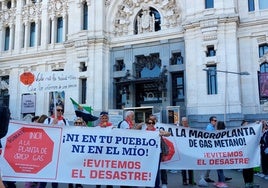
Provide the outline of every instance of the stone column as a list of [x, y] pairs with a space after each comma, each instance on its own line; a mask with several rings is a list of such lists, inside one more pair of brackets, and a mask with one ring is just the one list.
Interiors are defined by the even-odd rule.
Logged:
[[26, 22], [25, 25], [25, 31], [24, 35], [25, 33], [24, 40], [24, 47], [26, 50], [29, 46], [29, 26], [30, 26], [29, 22]]
[[67, 29], [67, 24], [68, 26], [67, 21], [68, 21], [67, 16], [65, 13], [63, 16], [63, 31], [62, 35], [63, 39], [62, 37], [62, 42], [66, 41]]
[[15, 33], [14, 28], [15, 28], [14, 24], [11, 24], [10, 27], [10, 35], [9, 46], [9, 50], [13, 50], [14, 48], [14, 31]]
[[52, 18], [51, 19], [51, 44], [54, 44], [55, 42], [55, 23], [56, 25], [55, 21], [55, 17], [54, 17]]
[[39, 37], [40, 29], [39, 24], [40, 26], [39, 21], [38, 19], [35, 23], [35, 46], [38, 47], [39, 43], [39, 39], [40, 35]]

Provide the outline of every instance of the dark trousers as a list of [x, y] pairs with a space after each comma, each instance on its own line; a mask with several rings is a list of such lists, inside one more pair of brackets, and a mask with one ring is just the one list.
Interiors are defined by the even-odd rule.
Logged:
[[3, 182], [6, 188], [16, 188], [16, 182], [14, 181], [5, 181]]
[[[106, 188], [113, 188], [113, 186], [111, 185], [106, 185]], [[96, 185], [96, 188], [101, 188], [101, 185]]]
[[268, 175], [268, 154], [265, 154], [264, 151], [261, 151], [261, 165], [263, 174]]
[[[182, 170], [182, 177], [183, 183], [187, 183], [187, 180], [189, 180], [188, 184], [189, 183], [190, 184], [194, 184], [193, 170]], [[187, 171], [188, 173], [188, 179], [187, 176]]]
[[245, 183], [253, 183], [254, 179], [254, 169], [252, 168], [246, 168], [248, 169], [243, 169], [242, 174], [243, 172], [243, 178]]
[[[45, 188], [47, 184], [47, 182], [40, 182], [39, 184], [39, 188]], [[54, 183], [56, 182], [52, 183], [52, 188], [58, 188], [58, 183]]]
[[162, 170], [160, 171], [161, 175], [161, 180], [162, 184], [166, 184], [167, 186], [167, 170]]

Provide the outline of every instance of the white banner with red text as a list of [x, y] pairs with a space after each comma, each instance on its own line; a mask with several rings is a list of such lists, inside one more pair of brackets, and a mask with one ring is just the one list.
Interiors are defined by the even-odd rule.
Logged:
[[23, 181], [52, 182], [59, 182], [89, 184], [95, 185], [99, 184], [106, 185], [120, 185], [153, 186], [155, 183], [156, 173], [158, 168], [160, 153], [159, 141], [160, 141], [158, 132], [154, 131], [147, 132], [147, 131], [128, 130], [101, 128], [67, 126], [62, 127], [46, 125], [48, 126], [33, 124], [25, 124], [24, 123], [11, 121], [9, 127], [8, 135], [2, 140], [3, 148], [1, 166], [3, 180]]
[[180, 126], [161, 124], [157, 124], [158, 128], [171, 132], [171, 136], [167, 138], [170, 150], [169, 155], [163, 157], [161, 165], [161, 169], [194, 169], [198, 170], [215, 169], [240, 169], [260, 166], [260, 149], [259, 144], [263, 125], [254, 123], [246, 126], [241, 126], [229, 129], [210, 132], [204, 130], [189, 128], [187, 128]]
[[[37, 124], [30, 124], [23, 122], [10, 121], [9, 131], [6, 137], [2, 139], [3, 150], [0, 164], [2, 170], [3, 180], [24, 181], [51, 182], [80, 183], [85, 184], [152, 186], [154, 185], [157, 170], [159, 161], [160, 147], [160, 140], [157, 131], [111, 129], [86, 127], [77, 127], [71, 126], [61, 127]], [[221, 131], [209, 132], [199, 129], [187, 128], [158, 123], [158, 128], [171, 132], [171, 137], [164, 137], [169, 149], [169, 154], [162, 158], [161, 168], [166, 169], [194, 169], [198, 170], [207, 169], [237, 169], [253, 167], [260, 165], [260, 159], [259, 142], [261, 134], [261, 125], [257, 124], [229, 129]]]

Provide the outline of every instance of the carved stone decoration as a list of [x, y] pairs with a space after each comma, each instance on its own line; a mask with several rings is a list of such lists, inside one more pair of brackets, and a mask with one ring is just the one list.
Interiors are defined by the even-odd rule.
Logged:
[[[145, 28], [147, 33], [149, 31], [148, 27], [153, 18], [149, 18], [148, 15], [146, 17], [146, 11], [147, 10], [143, 9], [145, 7], [153, 6], [152, 7], [158, 10], [162, 13], [163, 17], [161, 21], [161, 26], [165, 26], [165, 28], [174, 27], [178, 26], [179, 10], [176, 4], [175, 0], [123, 0], [123, 3], [118, 6], [118, 10], [115, 16], [114, 21], [114, 28], [113, 32], [115, 36], [120, 36], [130, 34], [132, 33], [131, 25], [134, 26], [135, 18], [134, 12], [140, 12], [141, 7], [143, 7], [142, 10], [143, 11], [145, 12], [144, 18], [137, 16], [137, 21], [139, 21], [142, 26], [142, 32]], [[151, 31], [153, 31], [152, 28]]]
[[41, 8], [42, 4], [40, 3], [32, 3], [25, 5], [22, 9], [22, 15], [23, 19], [25, 22], [35, 20], [40, 20], [41, 18], [42, 10]]
[[110, 6], [111, 0], [105, 0], [105, 6]]
[[136, 56], [136, 62], [134, 64], [136, 73], [135, 71], [135, 77], [140, 78], [140, 73], [144, 67], [149, 68], [147, 69], [151, 70], [156, 66], [161, 67], [161, 58], [160, 60], [159, 55], [158, 53], [156, 54], [151, 54], [148, 56], [140, 55], [142, 56]]
[[142, 15], [140, 18], [139, 16], [137, 17], [138, 25], [138, 33], [142, 33], [155, 31], [154, 30], [154, 21], [155, 21], [153, 13], [152, 15], [150, 15], [150, 11], [148, 6], [146, 6], [142, 8]]
[[267, 52], [259, 59], [259, 63], [260, 65], [265, 62], [268, 62], [268, 52]]
[[67, 14], [68, 12], [68, 1], [64, 0], [49, 0], [48, 5], [48, 12], [50, 16], [50, 17], [59, 16], [63, 16]]
[[9, 83], [8, 85], [7, 81], [3, 80], [1, 80], [0, 85], [0, 90], [10, 89], [9, 88]]
[[10, 8], [12, 9], [3, 10], [1, 14], [0, 12], [0, 23], [1, 21], [3, 25], [6, 25], [15, 24], [16, 14], [16, 9], [14, 8]]

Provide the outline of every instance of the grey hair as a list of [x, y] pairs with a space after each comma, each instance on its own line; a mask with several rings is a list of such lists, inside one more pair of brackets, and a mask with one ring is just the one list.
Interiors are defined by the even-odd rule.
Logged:
[[130, 111], [132, 110], [128, 111], [125, 113], [125, 117], [127, 117], [134, 114], [134, 111]]
[[182, 119], [180, 120], [184, 121], [188, 121], [188, 118], [186, 117], [182, 117]]

